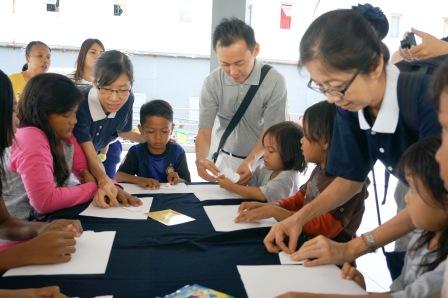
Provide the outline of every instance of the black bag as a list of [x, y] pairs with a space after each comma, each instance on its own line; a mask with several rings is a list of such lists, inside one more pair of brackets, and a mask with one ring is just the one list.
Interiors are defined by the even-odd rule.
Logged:
[[261, 70], [259, 85], [252, 85], [249, 89], [244, 98], [230, 122], [226, 128], [222, 136], [218, 147], [216, 151], [212, 156], [213, 161], [215, 164], [219, 154], [225, 144], [226, 140], [239, 122], [250, 104], [258, 89], [267, 74], [272, 67], [270, 65], [264, 64]]

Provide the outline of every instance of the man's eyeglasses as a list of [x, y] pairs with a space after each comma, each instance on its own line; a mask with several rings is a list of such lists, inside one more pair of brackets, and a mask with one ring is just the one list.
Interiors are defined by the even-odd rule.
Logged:
[[117, 90], [109, 88], [103, 87], [98, 87], [98, 90], [102, 93], [107, 96], [112, 96], [113, 93], [115, 93], [120, 97], [125, 97], [129, 95], [131, 90], [132, 89], [119, 89]]
[[308, 81], [307, 87], [315, 91], [328, 95], [336, 97], [343, 98], [353, 82], [359, 74], [361, 70], [358, 70], [353, 76], [346, 84], [344, 88], [338, 90], [338, 89], [332, 87], [328, 87], [326, 88], [320, 85], [317, 85], [311, 78], [309, 82]]

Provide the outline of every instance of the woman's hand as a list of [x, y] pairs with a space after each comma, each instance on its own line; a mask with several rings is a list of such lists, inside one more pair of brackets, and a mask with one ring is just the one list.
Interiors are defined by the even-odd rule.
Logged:
[[[293, 215], [280, 222], [276, 223], [271, 229], [268, 234], [263, 241], [267, 250], [272, 253], [277, 253], [281, 251], [291, 254], [296, 250], [298, 239], [302, 231], [303, 225], [301, 221], [297, 216]], [[288, 245], [284, 244], [287, 237], [289, 240]]]
[[321, 235], [309, 240], [303, 244], [299, 250], [291, 255], [291, 259], [298, 261], [305, 261], [304, 266], [315, 266], [329, 264], [342, 264], [348, 261], [353, 261], [347, 256], [348, 250], [348, 243], [341, 243], [333, 241]]
[[97, 206], [104, 208], [107, 208], [113, 206], [118, 206], [117, 195], [117, 189], [111, 179], [107, 178], [104, 179], [99, 181], [98, 182], [99, 188], [97, 192], [94, 197], [94, 202], [97, 202]]
[[125, 206], [132, 206], [136, 207], [142, 205], [143, 203], [141, 200], [134, 196], [133, 196], [125, 191], [118, 187], [117, 186], [118, 193], [117, 198], [120, 203]]

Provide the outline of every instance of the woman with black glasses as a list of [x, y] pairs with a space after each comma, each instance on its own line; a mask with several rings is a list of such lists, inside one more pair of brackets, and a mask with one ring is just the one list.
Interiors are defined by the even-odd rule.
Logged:
[[[428, 77], [401, 73], [394, 65], [388, 65], [389, 53], [373, 27], [364, 16], [353, 10], [335, 10], [322, 15], [313, 22], [304, 34], [300, 44], [300, 67], [305, 67], [310, 74], [311, 79], [308, 84], [310, 88], [326, 95], [328, 101], [338, 105], [333, 136], [326, 169], [327, 174], [338, 177], [315, 200], [287, 219], [274, 225], [265, 239], [265, 245], [269, 251], [274, 252], [281, 250], [292, 253], [296, 250], [297, 240], [305, 223], [322, 214], [341, 205], [359, 191], [376, 161], [380, 160], [391, 174], [400, 176], [396, 168], [400, 156], [410, 145], [427, 136], [440, 133], [440, 127], [437, 120], [437, 114], [430, 95]], [[313, 263], [332, 262], [342, 255], [351, 260], [358, 255], [349, 255], [354, 252], [361, 254], [392, 241], [414, 229], [405, 208], [386, 224], [393, 227], [386, 230], [381, 227], [364, 235], [355, 243], [356, 249], [328, 255], [322, 253], [323, 249], [319, 246], [314, 247], [315, 251], [307, 251], [306, 258], [319, 258]], [[295, 257], [305, 257], [299, 251]], [[284, 243], [286, 237], [290, 238], [288, 243]]]

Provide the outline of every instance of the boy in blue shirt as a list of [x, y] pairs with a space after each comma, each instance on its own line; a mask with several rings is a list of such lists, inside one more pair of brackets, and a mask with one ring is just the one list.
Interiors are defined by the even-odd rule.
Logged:
[[159, 188], [161, 182], [176, 184], [182, 180], [190, 182], [191, 180], [188, 168], [184, 149], [178, 144], [170, 142], [170, 138], [173, 127], [173, 110], [169, 103], [163, 100], [153, 100], [146, 103], [141, 107], [140, 114], [140, 124], [138, 127], [146, 142], [131, 147], [117, 173], [116, 177], [117, 181], [133, 183], [145, 188]]

